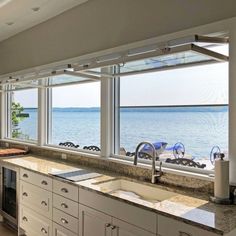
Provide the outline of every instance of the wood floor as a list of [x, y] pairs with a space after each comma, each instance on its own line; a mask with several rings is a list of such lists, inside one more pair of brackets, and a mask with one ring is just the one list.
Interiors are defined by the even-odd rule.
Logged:
[[17, 236], [17, 233], [4, 225], [2, 225], [4, 224], [0, 222], [0, 236]]

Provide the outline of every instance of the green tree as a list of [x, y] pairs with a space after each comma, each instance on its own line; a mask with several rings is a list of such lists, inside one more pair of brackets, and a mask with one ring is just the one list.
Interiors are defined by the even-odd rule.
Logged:
[[26, 118], [22, 113], [24, 110], [23, 106], [20, 103], [12, 102], [11, 110], [12, 128], [12, 137], [15, 138], [19, 138], [19, 137], [22, 133], [21, 134], [20, 128], [18, 128], [19, 123], [25, 119]]

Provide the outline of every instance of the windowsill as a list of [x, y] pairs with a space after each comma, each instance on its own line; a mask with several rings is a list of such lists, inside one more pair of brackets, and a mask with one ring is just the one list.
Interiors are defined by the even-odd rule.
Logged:
[[24, 140], [16, 139], [5, 138], [0, 140], [1, 141], [3, 142], [17, 144], [27, 146], [33, 146], [38, 147], [37, 143], [36, 142], [32, 142], [28, 141], [28, 142]]
[[[28, 143], [16, 140], [8, 139], [1, 139], [0, 141], [8, 143], [21, 145], [26, 146], [30, 146], [45, 150], [48, 150], [58, 152], [86, 157], [95, 159], [99, 159], [103, 161], [105, 161], [122, 164], [130, 166], [133, 166], [133, 162], [131, 159], [122, 157], [120, 156], [111, 156], [107, 158], [101, 157], [100, 153], [96, 154], [92, 153], [92, 151], [79, 150], [75, 149], [71, 150], [71, 148], [63, 148], [56, 146], [50, 145], [38, 146], [37, 144], [33, 143]], [[184, 168], [180, 169], [168, 168], [170, 167], [163, 166], [162, 169], [164, 173], [174, 174], [176, 175], [188, 177], [213, 182], [214, 178], [208, 175], [214, 173], [211, 171], [206, 171], [203, 173], [190, 172], [189, 169], [192, 170], [189, 168], [184, 170]], [[151, 161], [144, 160], [146, 161], [141, 161], [138, 163], [138, 167], [151, 170]]]

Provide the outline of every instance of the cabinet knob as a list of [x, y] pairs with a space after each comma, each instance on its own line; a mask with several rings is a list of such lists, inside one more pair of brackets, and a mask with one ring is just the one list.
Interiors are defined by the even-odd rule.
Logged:
[[26, 222], [28, 221], [27, 217], [23, 216], [25, 217], [22, 217], [22, 220]]
[[179, 231], [179, 236], [192, 236], [192, 234], [181, 231]]
[[42, 228], [41, 231], [42, 233], [47, 234], [47, 232], [45, 228]]
[[25, 172], [23, 175], [24, 178], [28, 178], [28, 176]]
[[112, 230], [116, 229], [116, 226], [113, 226], [112, 224], [111, 228]]
[[111, 224], [110, 223], [106, 223], [105, 225], [107, 228], [111, 226]]
[[66, 193], [68, 193], [68, 189], [64, 188], [63, 189], [62, 187], [61, 192]]
[[68, 208], [68, 205], [64, 203], [62, 203], [61, 206], [63, 208]]
[[68, 221], [66, 219], [62, 218], [61, 217], [61, 222], [64, 224], [68, 224]]
[[41, 204], [42, 205], [47, 206], [47, 202], [46, 201], [42, 201]]
[[40, 183], [43, 185], [48, 185], [47, 181], [44, 180]]
[[28, 197], [28, 195], [25, 191], [22, 195], [26, 197]]

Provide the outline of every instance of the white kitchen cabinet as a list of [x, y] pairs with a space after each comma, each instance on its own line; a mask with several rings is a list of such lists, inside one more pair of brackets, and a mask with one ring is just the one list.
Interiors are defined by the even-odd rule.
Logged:
[[79, 208], [78, 202], [74, 202], [74, 201], [68, 199], [54, 193], [53, 194], [53, 207], [62, 211], [68, 214], [73, 216], [74, 217], [78, 218], [79, 211], [78, 207]]
[[53, 236], [77, 236], [77, 234], [75, 234], [61, 226], [59, 224], [53, 223]]
[[20, 209], [20, 213], [19, 222], [21, 230], [20, 235], [35, 236], [52, 236], [52, 221], [36, 213], [32, 210], [24, 206], [21, 206]]
[[97, 193], [80, 188], [79, 191], [79, 203], [87, 206], [114, 217], [123, 221], [131, 224], [143, 229], [144, 230], [152, 233], [155, 235], [157, 232], [157, 217], [156, 213], [147, 210], [136, 206], [107, 197]]
[[125, 222], [118, 219], [113, 218], [112, 221], [112, 236], [155, 236], [155, 234], [153, 234], [140, 228]]
[[111, 236], [111, 225], [112, 217], [103, 213], [82, 205], [79, 205], [79, 235], [82, 236]]
[[47, 191], [29, 183], [22, 181], [20, 183], [20, 203], [32, 209], [36, 212], [40, 214], [49, 218], [53, 217], [52, 216], [52, 192]]
[[66, 181], [61, 181], [53, 179], [53, 192], [59, 195], [74, 201], [77, 202], [78, 202], [79, 198], [78, 200], [79, 191], [78, 186], [74, 185], [70, 183], [64, 182]]
[[19, 235], [36, 236], [53, 236], [52, 219], [52, 178], [24, 169], [20, 169], [20, 188], [19, 199], [20, 203], [19, 220]]
[[180, 221], [175, 220], [171, 218], [163, 216], [158, 216], [158, 235], [163, 236], [218, 236], [218, 234], [202, 229], [198, 227], [193, 226]]
[[62, 226], [75, 233], [75, 234], [79, 234], [78, 233], [79, 220], [78, 219], [59, 210], [55, 208], [53, 208], [53, 222], [54, 222], [61, 225]]
[[29, 170], [23, 169], [21, 167], [20, 172], [20, 179], [31, 184], [36, 185], [36, 186], [44, 189], [50, 191], [52, 191], [52, 178], [44, 175], [33, 172]]
[[137, 236], [155, 236], [155, 234], [153, 234], [138, 227], [120, 220], [108, 215], [101, 212], [85, 206], [83, 205], [79, 205], [79, 223], [80, 221], [79, 228], [79, 235], [82, 236]]

